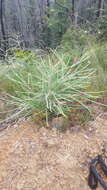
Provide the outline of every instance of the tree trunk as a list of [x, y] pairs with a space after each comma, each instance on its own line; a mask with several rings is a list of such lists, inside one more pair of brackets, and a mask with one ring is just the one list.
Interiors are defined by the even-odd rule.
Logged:
[[104, 0], [102, 0], [100, 12], [101, 17], [103, 14], [104, 4]]
[[1, 33], [2, 31], [3, 40], [5, 40], [6, 39], [4, 26], [3, 13], [3, 0], [1, 0], [0, 5], [0, 13], [1, 27]]
[[74, 0], [72, 0], [72, 21], [73, 25], [75, 21], [75, 11]]
[[97, 15], [96, 13], [97, 18], [99, 18], [101, 13], [102, 0], [99, 0], [98, 2], [98, 6]]
[[[50, 28], [47, 28], [47, 46], [51, 46], [51, 32]], [[50, 5], [50, 0], [47, 0], [47, 14], [48, 20], [50, 17], [49, 11]]]
[[0, 46], [3, 48], [4, 54], [6, 50], [6, 46], [7, 42], [6, 44], [6, 38], [4, 24], [3, 14], [4, 10], [3, 11], [4, 7], [4, 4], [3, 6], [4, 0], [1, 0], [0, 3], [0, 15], [1, 27], [1, 31], [2, 35], [3, 43], [1, 41]]

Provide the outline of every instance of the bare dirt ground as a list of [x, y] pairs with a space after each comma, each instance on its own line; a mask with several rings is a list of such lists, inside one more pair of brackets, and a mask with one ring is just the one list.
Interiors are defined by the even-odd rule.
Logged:
[[[53, 129], [51, 130], [44, 128], [37, 130], [36, 125], [27, 121], [9, 127], [0, 133], [0, 190], [90, 190], [87, 184], [88, 168], [90, 160], [98, 154], [101, 153], [103, 144], [107, 142], [107, 113], [99, 113], [96, 117], [94, 121], [88, 122], [86, 127], [84, 128], [77, 126], [73, 127], [69, 130], [64, 133], [60, 133]], [[103, 189], [100, 186], [98, 189], [99, 190]]]

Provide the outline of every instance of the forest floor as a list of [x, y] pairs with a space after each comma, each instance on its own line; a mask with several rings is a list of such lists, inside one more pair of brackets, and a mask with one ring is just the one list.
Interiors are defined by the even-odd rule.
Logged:
[[[59, 132], [54, 129], [49, 130], [43, 127], [39, 129], [36, 128], [36, 124], [32, 123], [28, 120], [18, 123], [12, 126], [10, 126], [6, 129], [0, 132], [0, 190], [89, 190], [87, 183], [87, 179], [89, 171], [89, 163], [91, 159], [102, 152], [102, 148], [107, 144], [107, 112], [104, 112], [98, 108], [96, 116], [94, 121], [88, 121], [85, 127], [76, 126], [72, 127], [64, 133]], [[97, 189], [100, 190], [101, 186]]]

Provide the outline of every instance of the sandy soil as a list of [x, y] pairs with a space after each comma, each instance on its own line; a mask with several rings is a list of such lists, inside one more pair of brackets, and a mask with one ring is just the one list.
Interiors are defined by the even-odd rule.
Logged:
[[[103, 144], [107, 142], [107, 113], [97, 115], [96, 120], [88, 122], [87, 126], [84, 128], [77, 126], [73, 127], [69, 130], [64, 133], [60, 133], [54, 129], [50, 130], [43, 127], [37, 131], [36, 123], [35, 125], [27, 121], [24, 122], [19, 125], [17, 124], [8, 128], [0, 133], [0, 190], [89, 190], [89, 187], [87, 185], [88, 167], [91, 159], [101, 152]], [[103, 189], [100, 186], [98, 189], [99, 190]]]

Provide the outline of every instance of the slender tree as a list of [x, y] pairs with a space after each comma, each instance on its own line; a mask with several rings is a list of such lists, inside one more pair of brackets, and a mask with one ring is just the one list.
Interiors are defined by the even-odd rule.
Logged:
[[[47, 7], [49, 10], [50, 6], [50, 2], [51, 1], [47, 0]], [[50, 16], [49, 11], [47, 11], [47, 16], [49, 19]]]
[[97, 14], [96, 15], [98, 19], [100, 16], [102, 4], [102, 0], [99, 0], [98, 3], [98, 7]]
[[[47, 26], [46, 31], [47, 32], [46, 39], [47, 42], [45, 42], [46, 44], [44, 45], [48, 46], [51, 46], [51, 40], [52, 36], [51, 38], [52, 33], [50, 28]], [[50, 19], [50, 15], [49, 11], [50, 7], [50, 0], [47, 0], [46, 3], [46, 10], [47, 8], [46, 15], [49, 20]]]
[[2, 37], [4, 42], [3, 43], [3, 48], [5, 52], [6, 48], [6, 37], [4, 24], [3, 15], [3, 14], [4, 9], [3, 11], [4, 7], [3, 3], [4, 5], [4, 0], [0, 0], [0, 17], [1, 29]]
[[75, 21], [75, 11], [74, 0], [72, 0], [72, 23], [76, 22]]

